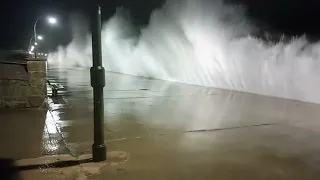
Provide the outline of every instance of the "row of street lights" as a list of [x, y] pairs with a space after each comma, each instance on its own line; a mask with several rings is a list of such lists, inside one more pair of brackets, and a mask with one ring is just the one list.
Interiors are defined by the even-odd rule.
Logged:
[[[35, 22], [33, 27], [34, 33], [34, 34], [31, 38], [30, 40], [28, 50], [29, 48], [29, 54], [34, 54], [34, 57], [37, 58], [36, 46], [38, 45], [37, 39], [38, 40], [43, 40], [43, 36], [39, 35], [37, 37], [37, 31], [36, 29], [38, 21], [44, 16], [40, 16]], [[57, 19], [53, 17], [48, 17], [47, 20], [48, 23], [51, 24], [55, 24], [57, 23]], [[32, 44], [32, 40], [34, 40], [33, 42], [33, 46]]]
[[[29, 52], [29, 54], [34, 54], [33, 51], [36, 45], [38, 45], [37, 41], [36, 43], [35, 41], [34, 45], [32, 45], [32, 41], [34, 37], [32, 36], [30, 39], [28, 48]], [[43, 40], [43, 37], [39, 35], [38, 35], [37, 39], [39, 40]]]
[[[92, 22], [91, 26], [92, 30], [92, 62], [93, 60], [92, 66], [90, 70], [91, 86], [93, 87], [94, 115], [94, 143], [92, 146], [92, 158], [94, 162], [98, 162], [105, 161], [107, 157], [106, 154], [107, 148], [104, 141], [104, 94], [103, 90], [105, 86], [105, 70], [102, 64], [102, 58], [101, 35], [101, 7], [98, 5], [93, 9], [92, 14]], [[31, 52], [34, 50], [35, 59], [37, 57], [36, 48], [37, 43], [37, 39], [42, 41], [43, 37], [41, 36], [37, 36], [36, 27], [37, 23], [41, 17], [41, 16], [35, 21], [34, 28], [34, 35], [33, 37], [34, 41], [34, 45], [30, 47]], [[58, 21], [54, 18], [49, 16], [48, 21], [50, 24], [54, 24]], [[31, 38], [30, 42], [33, 40]], [[44, 54], [45, 56], [48, 54]]]

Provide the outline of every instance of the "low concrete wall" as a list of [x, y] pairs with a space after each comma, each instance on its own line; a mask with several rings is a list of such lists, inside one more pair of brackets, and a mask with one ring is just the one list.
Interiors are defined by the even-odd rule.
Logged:
[[0, 107], [12, 107], [23, 108], [38, 107], [42, 106], [45, 100], [47, 91], [46, 86], [46, 60], [42, 59], [29, 59], [25, 61], [9, 62], [0, 62]]

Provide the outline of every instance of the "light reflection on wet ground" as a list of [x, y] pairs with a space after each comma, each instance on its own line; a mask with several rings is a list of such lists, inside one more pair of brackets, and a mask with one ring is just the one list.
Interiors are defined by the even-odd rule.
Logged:
[[[132, 172], [132, 179], [159, 177], [163, 176], [164, 171], [171, 173], [172, 177], [178, 177], [174, 174], [185, 174], [183, 178], [189, 178], [212, 177], [228, 179], [251, 177], [256, 180], [270, 177], [274, 179], [311, 179], [315, 177], [319, 177], [320, 145], [317, 141], [320, 135], [320, 124], [318, 120], [320, 116], [320, 105], [311, 104], [256, 95], [168, 82], [157, 80], [146, 79], [111, 73], [107, 73], [106, 77], [105, 98], [105, 138], [109, 149], [126, 151], [131, 154], [130, 161], [121, 167]], [[54, 83], [65, 85], [65, 90], [60, 91], [57, 97], [49, 99], [50, 110], [44, 113], [45, 123], [41, 124], [41, 116], [34, 114], [39, 120], [33, 133], [44, 134], [36, 138], [34, 149], [38, 148], [41, 141], [42, 151], [36, 150], [16, 155], [18, 158], [48, 154], [70, 153], [75, 156], [85, 153], [90, 153], [93, 138], [92, 89], [88, 70], [75, 69], [71, 70], [49, 70], [49, 79]], [[111, 168], [105, 176], [114, 179], [123, 179], [117, 174], [117, 170]], [[154, 174], [140, 173], [142, 168], [145, 173], [149, 169]], [[29, 124], [29, 134], [34, 127]], [[13, 116], [21, 121], [21, 115]], [[24, 127], [20, 127], [17, 131], [22, 131]], [[30, 149], [26, 142], [24, 146]]]
[[[217, 89], [200, 87], [183, 84], [179, 84], [156, 80], [145, 79], [117, 74], [107, 74], [107, 81], [105, 91], [105, 117], [106, 127], [109, 131], [109, 135], [108, 139], [124, 138], [171, 132], [183, 132], [187, 131], [216, 129], [268, 124], [275, 124], [300, 121], [305, 121], [305, 115], [308, 114], [307, 121], [312, 121], [318, 118], [320, 107], [316, 105], [287, 100], [236, 92], [226, 91]], [[88, 71], [78, 70], [64, 72], [60, 72], [60, 78], [57, 82], [67, 86], [68, 92], [63, 93], [55, 100], [59, 103], [52, 103], [51, 108], [56, 117], [56, 122], [66, 129], [71, 129], [76, 126], [84, 126], [92, 123], [92, 89], [90, 86]], [[82, 137], [86, 140], [90, 140], [91, 136], [88, 138]], [[64, 102], [66, 105], [59, 104]], [[56, 71], [49, 74], [57, 73]], [[70, 134], [71, 138], [74, 134]]]

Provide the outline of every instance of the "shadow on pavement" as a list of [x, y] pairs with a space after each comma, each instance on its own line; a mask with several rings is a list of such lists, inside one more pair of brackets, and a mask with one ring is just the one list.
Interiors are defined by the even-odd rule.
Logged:
[[75, 166], [86, 163], [94, 162], [92, 158], [89, 159], [77, 160], [60, 161], [51, 163], [43, 164], [38, 164], [21, 166], [17, 166], [15, 165], [15, 161], [12, 159], [6, 159], [0, 158], [0, 175], [1, 179], [10, 180], [21, 180], [21, 178], [19, 176], [19, 171], [30, 170], [40, 169], [57, 168], [61, 168]]
[[14, 169], [21, 171], [26, 170], [40, 169], [55, 168], [61, 168], [75, 166], [86, 163], [94, 162], [93, 161], [90, 157], [90, 159], [76, 160], [60, 161], [52, 163], [44, 164], [37, 164], [33, 165], [19, 166], [14, 167]]
[[18, 172], [20, 172], [16, 169], [15, 165], [15, 161], [12, 159], [10, 159], [0, 158], [0, 175], [1, 179], [8, 180], [21, 180], [21, 178]]

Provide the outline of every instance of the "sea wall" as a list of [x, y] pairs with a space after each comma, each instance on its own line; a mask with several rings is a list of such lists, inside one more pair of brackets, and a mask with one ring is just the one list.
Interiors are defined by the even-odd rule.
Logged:
[[45, 101], [47, 92], [46, 85], [46, 59], [28, 59], [21, 61], [0, 61], [0, 107], [23, 108], [27, 108], [38, 107], [42, 106]]

